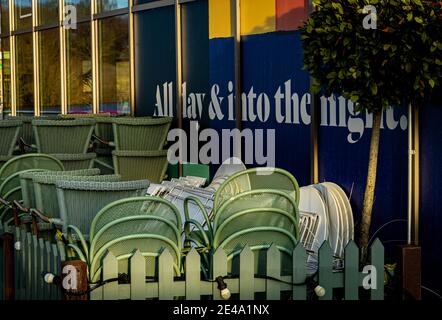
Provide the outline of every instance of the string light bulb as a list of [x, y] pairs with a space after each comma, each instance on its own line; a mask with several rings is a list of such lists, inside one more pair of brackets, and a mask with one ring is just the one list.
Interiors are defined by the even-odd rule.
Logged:
[[53, 284], [57, 285], [61, 283], [61, 278], [59, 276], [52, 274], [54, 273], [46, 272], [48, 273], [43, 272], [42, 275], [44, 279], [44, 281], [48, 284]]
[[229, 300], [231, 296], [231, 293], [227, 286], [227, 285], [224, 281], [223, 277], [220, 276], [215, 279], [215, 280], [218, 284], [218, 289], [220, 290], [220, 294], [223, 299], [225, 300]]

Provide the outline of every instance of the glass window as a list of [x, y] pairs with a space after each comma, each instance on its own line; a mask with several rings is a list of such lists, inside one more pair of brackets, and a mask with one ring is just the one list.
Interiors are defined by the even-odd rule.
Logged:
[[99, 62], [100, 106], [100, 112], [125, 113], [130, 113], [129, 99], [130, 97], [130, 65], [129, 42], [129, 30], [128, 15], [123, 15], [104, 19], [99, 21]]
[[57, 114], [61, 113], [61, 78], [60, 55], [60, 46], [59, 29], [57, 28], [41, 31], [39, 34], [39, 39], [40, 43], [39, 48], [40, 70], [39, 74], [40, 86], [40, 106], [42, 114]]
[[44, 25], [58, 22], [59, 18], [59, 1], [57, 0], [39, 0], [38, 3], [38, 15], [39, 25]]
[[33, 40], [32, 33], [28, 33], [26, 34], [18, 35], [16, 38], [16, 52], [17, 50], [16, 59], [16, 76], [17, 98], [17, 114], [28, 115], [34, 115], [34, 103], [33, 58]]
[[0, 60], [1, 66], [1, 80], [2, 85], [0, 89], [1, 91], [1, 101], [3, 108], [3, 114], [9, 114], [11, 110], [11, 71], [10, 66], [11, 68], [10, 59], [10, 41], [9, 37], [7, 38], [1, 38], [0, 44], [1, 46]]
[[1, 33], [9, 32], [9, 0], [0, 0], [1, 10]]
[[128, 7], [128, 0], [97, 0], [98, 2], [98, 12], [104, 12]]
[[15, 0], [15, 18], [16, 28], [17, 30], [24, 29], [28, 29], [32, 28], [32, 0]]
[[65, 6], [69, 6], [70, 5], [74, 7], [77, 15], [77, 19], [79, 20], [92, 17], [91, 16], [91, 0], [66, 0], [65, 2]]
[[[134, 21], [135, 51], [135, 62], [136, 66], [135, 71], [135, 111], [137, 116], [153, 116], [156, 110], [156, 92], [159, 87], [162, 93], [163, 85], [173, 85], [175, 88], [176, 70], [175, 19], [175, 10], [173, 6], [169, 6], [150, 10], [136, 12]], [[164, 112], [169, 110], [169, 106], [162, 105]], [[173, 93], [173, 101], [176, 101], [175, 90]], [[174, 114], [176, 115], [175, 107]]]
[[67, 30], [67, 39], [66, 43], [67, 47], [67, 97], [68, 113], [92, 113], [93, 96], [92, 77], [92, 65], [91, 30], [91, 26], [90, 22], [86, 22], [77, 25], [77, 29], [71, 29]]

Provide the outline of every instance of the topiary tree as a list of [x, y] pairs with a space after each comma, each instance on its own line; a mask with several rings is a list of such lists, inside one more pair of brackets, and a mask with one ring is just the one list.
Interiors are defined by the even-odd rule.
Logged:
[[362, 260], [366, 257], [375, 191], [377, 164], [380, 134], [381, 115], [383, 109], [410, 103], [420, 108], [430, 96], [432, 91], [441, 84], [442, 72], [442, 6], [438, 1], [405, 0], [313, 0], [315, 10], [301, 29], [303, 43], [305, 68], [310, 71], [313, 78], [312, 88], [316, 94], [322, 89], [325, 95], [338, 94], [354, 102], [358, 111], [367, 110], [374, 118], [370, 147], [368, 171], [364, 198], [360, 231], [360, 246], [363, 251]]

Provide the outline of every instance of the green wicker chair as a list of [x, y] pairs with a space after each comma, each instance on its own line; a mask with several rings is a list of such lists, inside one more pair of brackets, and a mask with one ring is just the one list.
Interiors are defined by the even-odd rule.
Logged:
[[115, 174], [121, 174], [123, 180], [146, 179], [150, 180], [151, 182], [158, 183], [162, 182], [165, 177], [168, 165], [167, 150], [162, 150], [158, 151], [113, 151]]
[[[57, 159], [49, 155], [43, 154], [28, 154], [19, 156], [13, 158], [3, 165], [0, 170], [0, 185], [10, 176], [19, 172], [27, 170], [34, 170], [38, 169], [47, 170], [60, 171], [64, 171], [64, 167], [62, 163]], [[17, 176], [18, 180], [20, 178]]]
[[[181, 235], [181, 219], [180, 214], [175, 206], [169, 202], [160, 198], [152, 197], [140, 197], [120, 200], [112, 203], [101, 210], [94, 219], [92, 223], [89, 238], [91, 244], [88, 252], [85, 240], [82, 241], [83, 249], [90, 263], [90, 274], [93, 281], [98, 278], [100, 274], [99, 264], [106, 251], [111, 251], [119, 258], [121, 270], [127, 270], [127, 259], [134, 250], [138, 249], [149, 260], [146, 267], [147, 275], [155, 275], [156, 263], [151, 260], [156, 258], [163, 249], [167, 248], [175, 258], [175, 265], [176, 275], [180, 275]], [[76, 251], [80, 251], [77, 246]]]
[[146, 194], [150, 182], [146, 180], [138, 180], [140, 181], [117, 182], [91, 182], [69, 181], [60, 181], [56, 182], [58, 200], [63, 227], [63, 232], [67, 232], [67, 225], [75, 225], [82, 234], [88, 234], [90, 230], [90, 226], [94, 218], [99, 211], [108, 204], [117, 200]]
[[234, 196], [246, 191], [261, 189], [270, 189], [281, 190], [288, 193], [294, 197], [295, 201], [299, 204], [299, 196], [300, 192], [298, 182], [289, 172], [282, 169], [274, 168], [252, 168], [254, 169], [245, 170], [237, 173], [231, 176], [225, 181], [223, 183], [217, 191], [215, 195], [213, 211], [216, 212], [223, 202]]
[[32, 125], [32, 121], [38, 117], [24, 116], [17, 116], [15, 117], [7, 117], [8, 121], [21, 121], [22, 123], [22, 127], [19, 134], [19, 137], [23, 139], [27, 144], [35, 146], [35, 138]]
[[[19, 174], [23, 198], [23, 206], [27, 208], [36, 208], [36, 203], [34, 185], [33, 178], [39, 176], [64, 176], [68, 175], [73, 176], [93, 176], [101, 174], [99, 169], [85, 169], [87, 170], [63, 171], [51, 171], [43, 170], [37, 171], [33, 170], [28, 172], [23, 172]], [[49, 191], [48, 193], [44, 193], [46, 197], [52, 196]], [[52, 191], [56, 197], [55, 187]]]
[[[22, 126], [20, 131], [19, 136], [27, 146], [28, 150], [27, 151], [32, 153], [37, 152], [36, 143], [33, 126], [32, 125], [33, 120], [43, 119], [50, 120], [55, 120], [59, 118], [56, 116], [32, 117], [34, 116], [8, 116], [6, 119], [9, 121], [22, 121]], [[17, 150], [20, 151], [22, 150]]]
[[33, 182], [35, 197], [35, 208], [46, 215], [48, 218], [60, 219], [60, 207], [58, 201], [56, 183], [62, 181], [67, 182], [71, 181], [80, 182], [107, 182], [111, 183], [120, 181], [121, 177], [118, 175], [96, 175], [94, 170], [94, 174], [80, 175], [74, 175], [70, 174], [64, 175], [45, 175], [39, 174], [34, 176], [32, 180]]
[[97, 155], [94, 153], [88, 153], [84, 154], [50, 154], [54, 157], [60, 160], [63, 164], [66, 170], [78, 170], [89, 169], [93, 168], [94, 164], [94, 160], [96, 159]]
[[292, 214], [281, 209], [269, 208], [255, 208], [241, 211], [232, 215], [217, 227], [213, 239], [213, 253], [220, 247], [226, 252], [231, 263], [230, 269], [236, 274], [235, 265], [232, 260], [238, 256], [246, 244], [249, 245], [254, 254], [255, 262], [255, 273], [261, 274], [265, 274], [265, 251], [273, 244], [281, 251], [282, 255], [281, 265], [283, 274], [287, 275], [292, 273], [291, 262], [292, 253], [299, 239], [298, 232], [298, 222], [293, 218]]
[[96, 121], [92, 119], [77, 119], [75, 120], [33, 120], [32, 123], [36, 139], [37, 148], [39, 152], [50, 154], [72, 154], [87, 153]]
[[0, 120], [0, 155], [5, 156], [11, 156], [13, 153], [18, 140], [19, 135], [22, 125], [22, 121], [12, 120]]
[[[235, 196], [224, 202], [217, 212], [210, 219], [199, 199], [194, 197], [189, 197], [184, 200], [184, 213], [186, 221], [186, 225], [185, 232], [187, 241], [211, 248], [214, 246], [213, 240], [220, 229], [226, 229], [225, 224], [235, 218], [235, 226], [239, 230], [247, 228], [251, 226], [261, 227], [263, 226], [284, 228], [297, 239], [299, 238], [299, 213], [298, 206], [290, 195], [282, 191], [261, 189], [259, 190], [248, 191]], [[205, 227], [189, 216], [189, 202], [191, 201], [197, 204], [205, 217]], [[190, 225], [194, 225], [194, 229], [191, 233]]]
[[113, 118], [114, 143], [117, 151], [137, 151], [160, 150], [162, 149], [166, 141], [168, 132], [172, 122], [172, 118], [134, 118], [125, 117], [121, 118]]

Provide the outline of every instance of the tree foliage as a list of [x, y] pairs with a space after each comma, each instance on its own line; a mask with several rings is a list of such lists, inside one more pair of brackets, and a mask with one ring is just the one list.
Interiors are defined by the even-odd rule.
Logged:
[[[315, 0], [316, 9], [302, 28], [305, 68], [309, 70], [314, 80], [313, 88], [317, 93], [321, 88], [326, 95], [340, 94], [356, 103], [358, 110], [365, 110], [376, 112], [393, 105], [400, 105], [406, 102], [421, 104], [435, 88], [440, 86], [442, 81], [442, 4], [435, 1], [413, 0]], [[377, 29], [364, 29], [363, 20], [369, 15], [362, 10], [367, 5], [373, 5], [377, 11]]]

